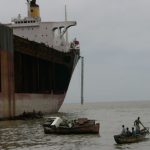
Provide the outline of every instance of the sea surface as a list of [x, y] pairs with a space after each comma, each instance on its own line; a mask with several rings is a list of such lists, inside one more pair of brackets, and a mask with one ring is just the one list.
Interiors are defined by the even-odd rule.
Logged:
[[51, 116], [61, 116], [70, 118], [87, 117], [91, 119], [95, 119], [98, 122], [100, 122], [100, 135], [45, 135], [43, 131], [42, 124], [44, 123], [44, 119], [37, 120], [19, 121], [4, 121], [0, 122], [0, 150], [133, 150], [131, 149], [138, 150], [150, 150], [150, 134], [144, 141], [137, 143], [131, 144], [117, 145], [112, 136], [121, 132], [121, 127], [123, 124], [127, 127], [131, 128], [135, 119], [139, 116], [141, 117], [141, 120], [146, 127], [150, 127], [150, 102], [142, 101], [139, 102], [108, 102], [92, 103], [88, 103], [82, 106], [79, 104], [63, 104], [58, 114], [54, 114]]

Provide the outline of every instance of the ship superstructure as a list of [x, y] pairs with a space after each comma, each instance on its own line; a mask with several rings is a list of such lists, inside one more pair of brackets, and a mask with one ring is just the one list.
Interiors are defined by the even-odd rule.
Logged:
[[12, 19], [12, 24], [2, 25], [0, 23], [0, 71], [0, 118], [12, 117], [20, 114], [24, 112], [32, 112], [33, 110], [37, 112], [50, 113], [57, 112], [61, 106], [64, 100], [71, 78], [74, 69], [80, 57], [80, 53], [79, 42], [76, 40], [69, 42], [65, 35], [68, 29], [72, 26], [76, 25], [76, 21], [52, 22], [42, 22], [40, 15], [39, 6], [36, 2], [36, 0], [27, 0], [27, 11], [28, 17], [23, 18], [19, 14], [17, 18]]
[[40, 43], [44, 43], [46, 45], [50, 47], [52, 47], [59, 51], [68, 52], [70, 49], [70, 44], [65, 38], [65, 34], [70, 27], [76, 25], [76, 22], [74, 21], [55, 22], [41, 22], [40, 12], [39, 7], [40, 6], [36, 4], [36, 0], [31, 0], [33, 1], [28, 0], [27, 2], [28, 12], [28, 16], [22, 19], [20, 13], [17, 18], [12, 19], [12, 22], [14, 22], [10, 25], [9, 26], [13, 28], [13, 33], [18, 36], [26, 39]]

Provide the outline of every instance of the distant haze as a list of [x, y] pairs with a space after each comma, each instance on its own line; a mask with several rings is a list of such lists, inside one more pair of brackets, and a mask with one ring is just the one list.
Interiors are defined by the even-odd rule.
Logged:
[[[72, 27], [69, 32], [69, 37], [71, 41], [75, 36], [80, 42], [81, 54], [85, 59], [85, 65], [84, 96], [85, 100], [90, 102], [101, 101], [117, 101], [150, 100], [150, 0], [37, 0], [37, 2], [40, 6], [41, 16], [43, 21], [60, 21], [64, 20], [64, 5], [66, 1], [68, 9], [68, 20], [76, 20], [78, 24], [76, 27]], [[22, 16], [26, 16], [26, 0], [0, 0], [1, 3], [0, 8], [0, 22], [8, 23], [12, 17], [16, 17], [19, 12]], [[80, 61], [73, 75], [65, 102], [80, 102]]]

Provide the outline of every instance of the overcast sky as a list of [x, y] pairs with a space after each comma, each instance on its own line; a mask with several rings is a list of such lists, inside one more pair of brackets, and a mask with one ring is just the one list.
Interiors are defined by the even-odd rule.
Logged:
[[[77, 27], [72, 27], [69, 33], [70, 40], [76, 37], [80, 42], [81, 50], [81, 54], [85, 59], [85, 74], [84, 95], [85, 101], [121, 101], [125, 100], [129, 101], [134, 100], [150, 100], [150, 0], [36, 0], [40, 6], [41, 16], [43, 21], [60, 21], [64, 20], [64, 3], [66, 1], [68, 9], [68, 19], [77, 21]], [[26, 17], [26, 0], [0, 0], [0, 22], [8, 23], [12, 17], [16, 17], [19, 13]], [[80, 102], [80, 61], [73, 75], [65, 102]]]

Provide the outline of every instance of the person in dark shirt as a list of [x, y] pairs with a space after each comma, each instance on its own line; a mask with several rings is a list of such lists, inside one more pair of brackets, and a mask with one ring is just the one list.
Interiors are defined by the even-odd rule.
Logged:
[[136, 134], [135, 129], [134, 131], [134, 127], [132, 127], [132, 136], [135, 136]]
[[126, 130], [126, 134], [127, 136], [131, 136], [132, 134], [127, 126]]

